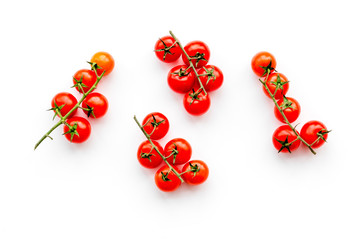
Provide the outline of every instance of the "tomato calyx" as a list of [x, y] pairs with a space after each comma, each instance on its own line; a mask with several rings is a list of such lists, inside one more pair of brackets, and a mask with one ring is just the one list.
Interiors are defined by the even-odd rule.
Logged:
[[288, 141], [288, 136], [285, 137], [287, 138], [283, 141], [280, 140], [276, 138], [274, 139], [277, 141], [282, 145], [278, 152], [279, 154], [283, 149], [287, 149], [290, 154], [291, 152], [290, 147], [294, 142], [298, 140], [298, 139], [293, 140], [295, 141], [289, 142]]
[[172, 180], [168, 178], [168, 174], [169, 175], [171, 171], [168, 171], [165, 175], [162, 171], [161, 173], [163, 182], [164, 181], [167, 182], [168, 181], [172, 181]]
[[60, 106], [59, 107], [54, 99], [54, 107], [47, 110], [50, 111], [55, 111], [55, 113], [53, 117], [53, 121], [57, 115], [58, 116], [61, 118], [63, 117], [60, 111], [61, 111], [61, 109], [67, 104], [64, 104]]
[[102, 67], [100, 67], [97, 63], [88, 61], [86, 62], [89, 63], [91, 65], [91, 69], [94, 70], [102, 69]]
[[278, 89], [284, 90], [282, 89], [284, 89], [283, 87], [284, 85], [289, 83], [289, 81], [282, 82], [279, 74], [277, 74], [277, 78], [275, 83], [275, 81], [271, 81], [269, 82], [273, 84], [277, 87], [276, 88], [274, 92], [274, 94], [276, 93]]
[[194, 165], [193, 166], [191, 162], [189, 162], [190, 170], [190, 172], [192, 172], [195, 174], [193, 175], [195, 178], [196, 174], [197, 173], [200, 171], [200, 167], [196, 164]]
[[212, 77], [214, 82], [216, 79], [216, 75], [214, 73], [215, 68], [213, 66], [212, 69], [209, 70], [205, 67], [202, 68], [204, 69], [206, 73], [198, 76], [207, 76], [208, 78], [206, 84], [207, 85], [210, 81]]
[[145, 153], [141, 152], [141, 155], [140, 153], [141, 158], [145, 158], [149, 160], [151, 163], [151, 158], [150, 157], [155, 155], [151, 153], [152, 149], [149, 153]]
[[164, 41], [160, 38], [158, 39], [163, 43], [164, 47], [165, 48], [155, 50], [156, 52], [160, 52], [163, 51], [164, 53], [163, 58], [164, 62], [167, 54], [173, 55], [175, 54], [170, 51], [177, 43], [177, 41], [174, 42], [171, 46], [167, 46]]
[[66, 132], [62, 134], [64, 135], [69, 134], [71, 135], [70, 141], [72, 141], [74, 136], [75, 135], [79, 136], [79, 134], [77, 130], [76, 131], [77, 127], [77, 122], [75, 122], [74, 125], [71, 126], [70, 124], [66, 123], [65, 122], [66, 126], [70, 129]]
[[187, 70], [191, 67], [189, 67], [184, 70], [183, 70], [182, 66], [177, 73], [176, 71], [171, 73], [171, 74], [176, 75], [180, 77], [188, 76], [191, 72], [192, 71], [187, 72]]
[[76, 88], [80, 89], [83, 94], [84, 94], [84, 89], [82, 88], [87, 88], [88, 86], [83, 83], [83, 74], [79, 80], [74, 77], [73, 78], [74, 82], [75, 80], [75, 84], [70, 88], [78, 87]]
[[151, 125], [152, 125], [154, 129], [160, 125], [161, 124], [165, 122], [165, 120], [164, 119], [158, 122], [157, 121], [154, 115], [152, 115], [153, 119], [152, 123], [151, 121]]
[[195, 67], [197, 67], [199, 62], [203, 60], [204, 61], [208, 62], [208, 60], [204, 57], [205, 55], [205, 53], [201, 53], [197, 52], [195, 55], [191, 56], [188, 57], [192, 60], [196, 60], [195, 65]]
[[311, 144], [313, 144], [319, 141], [319, 139], [321, 139], [326, 142], [326, 138], [325, 140], [324, 135], [329, 133], [332, 131], [330, 130], [323, 129], [321, 130], [316, 134], [318, 138], [317, 139], [314, 143]]
[[78, 107], [80, 108], [86, 111], [87, 111], [87, 117], [93, 116], [95, 119], [96, 117], [94, 113], [94, 107], [92, 107], [87, 104], [86, 103], [87, 108]]
[[295, 107], [291, 106], [294, 104], [292, 102], [288, 100], [284, 94], [283, 96], [283, 104], [279, 107], [283, 110], [284, 110], [288, 108], [294, 109], [293, 108]]
[[195, 100], [199, 100], [199, 96], [198, 98], [199, 94], [204, 90], [201, 88], [200, 89], [196, 91], [193, 89], [192, 90], [192, 94], [190, 91], [189, 95], [191, 98], [190, 104], [188, 105], [191, 105], [194, 101]]
[[272, 70], [276, 71], [274, 67], [272, 67], [272, 61], [271, 59], [268, 65], [264, 67], [265, 66], [258, 66], [261, 67], [264, 71], [264, 72], [261, 77], [262, 77], [271, 73], [271, 71], [274, 71]]
[[176, 158], [176, 157], [179, 153], [177, 146], [175, 143], [173, 143], [174, 147], [171, 151], [171, 154], [166, 158], [171, 158], [169, 157], [173, 156], [173, 164], [175, 164]]

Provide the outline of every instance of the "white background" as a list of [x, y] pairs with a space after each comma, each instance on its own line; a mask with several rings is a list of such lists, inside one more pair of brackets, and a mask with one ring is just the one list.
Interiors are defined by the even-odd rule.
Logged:
[[[360, 209], [360, 166], [358, 129], [359, 119], [359, 34], [360, 16], [355, 1], [99, 1], [2, 1], [0, 12], [1, 31], [0, 46], [1, 85], [0, 192], [0, 240], [19, 239], [190, 239], [215, 237], [219, 239], [359, 239]], [[107, 97], [110, 105], [107, 116], [92, 122], [92, 137], [82, 145], [71, 144], [63, 137], [61, 127], [52, 133], [53, 141], [47, 139], [34, 151], [34, 144], [53, 125], [51, 112], [47, 112], [52, 98], [57, 92], [68, 91], [80, 97], [71, 87], [73, 74], [79, 69], [88, 67], [86, 63], [96, 51], [108, 51], [117, 61], [113, 73], [102, 80], [97, 90]], [[140, 120], [152, 111], [160, 111], [168, 117], [171, 125], [168, 135], [160, 141], [164, 146], [171, 138], [182, 137], [188, 140], [193, 148], [193, 159], [202, 159], [208, 163], [210, 174], [207, 182], [197, 187], [182, 186], [174, 193], [163, 193], [156, 188], [153, 177], [155, 171], [142, 168], [136, 160], [137, 147], [145, 139], [133, 120], [135, 113]], [[182, 105], [182, 95], [172, 92], [167, 85], [166, 76], [172, 64], [161, 63], [152, 50], [157, 39], [167, 34], [171, 29], [184, 45], [191, 40], [201, 40], [207, 43], [211, 51], [210, 63], [218, 66], [224, 71], [225, 79], [222, 89], [211, 94], [212, 104], [209, 112], [198, 118], [187, 114]], [[263, 49], [275, 54], [278, 64], [277, 69], [286, 75], [291, 82], [288, 95], [298, 99], [302, 107], [302, 113], [297, 121], [299, 128], [310, 119], [321, 120], [332, 131], [325, 146], [314, 157], [304, 146], [292, 154], [278, 154], [272, 145], [271, 138], [273, 132], [280, 124], [273, 115], [273, 103], [264, 95], [260, 84], [250, 68], [250, 61], [254, 54]]]

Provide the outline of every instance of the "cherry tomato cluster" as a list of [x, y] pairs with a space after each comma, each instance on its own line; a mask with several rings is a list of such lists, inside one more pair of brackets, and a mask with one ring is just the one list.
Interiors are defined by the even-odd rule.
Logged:
[[170, 88], [175, 92], [185, 94], [183, 100], [183, 104], [187, 112], [193, 115], [201, 115], [208, 111], [211, 104], [209, 92], [219, 89], [223, 82], [224, 77], [222, 71], [217, 66], [208, 64], [210, 57], [210, 51], [208, 46], [202, 41], [191, 41], [183, 48], [181, 44], [170, 31], [171, 36], [166, 36], [159, 39], [155, 45], [155, 55], [162, 61], [168, 63], [173, 62], [182, 57], [183, 64], [173, 67], [169, 72], [167, 76], [167, 81]]
[[275, 70], [277, 63], [275, 58], [271, 53], [265, 52], [259, 52], [252, 58], [251, 65], [253, 72], [261, 78], [259, 79], [263, 86], [264, 93], [274, 101], [274, 113], [276, 118], [281, 122], [286, 124], [277, 128], [273, 134], [272, 139], [274, 147], [280, 152], [290, 152], [297, 149], [300, 145], [301, 142], [309, 148], [312, 153], [317, 154], [313, 149], [322, 146], [326, 141], [329, 132], [326, 127], [322, 122], [314, 120], [310, 121], [303, 125], [300, 134], [291, 124], [299, 117], [301, 110], [299, 102], [295, 99], [291, 97], [287, 97], [286, 95], [289, 89], [289, 82], [287, 78], [284, 74], [280, 73]]
[[35, 149], [46, 137], [50, 137], [49, 134], [57, 127], [63, 123], [63, 131], [67, 140], [74, 143], [81, 143], [87, 140], [91, 133], [91, 123], [85, 118], [80, 116], [76, 116], [79, 107], [89, 118], [100, 118], [104, 116], [108, 108], [108, 101], [105, 96], [100, 93], [93, 91], [103, 76], [110, 74], [114, 67], [114, 59], [109, 53], [103, 52], [99, 52], [94, 54], [89, 63], [91, 65], [91, 69], [81, 69], [76, 72], [73, 77], [73, 87], [82, 95], [80, 100], [78, 101], [74, 95], [68, 92], [60, 92], [54, 96], [51, 102], [51, 110], [55, 112], [54, 118], [59, 117], [60, 119], [58, 123], [45, 134], [35, 146]]
[[182, 138], [176, 138], [169, 141], [164, 148], [161, 145], [157, 140], [163, 138], [167, 133], [169, 129], [169, 122], [166, 116], [158, 112], [154, 112], [147, 115], [141, 125], [135, 117], [134, 118], [136, 122], [147, 138], [147, 140], [141, 143], [137, 152], [137, 159], [142, 166], [146, 168], [155, 168], [160, 167], [155, 174], [155, 183], [160, 190], [167, 192], [175, 191], [184, 181], [189, 184], [196, 185], [203, 183], [207, 178], [209, 174], [209, 169], [205, 162], [198, 160], [191, 160], [192, 150], [191, 146], [188, 141]]

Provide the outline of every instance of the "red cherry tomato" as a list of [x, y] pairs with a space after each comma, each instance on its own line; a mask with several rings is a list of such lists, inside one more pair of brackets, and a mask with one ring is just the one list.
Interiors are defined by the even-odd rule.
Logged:
[[157, 140], [163, 138], [167, 133], [169, 129], [169, 122], [165, 115], [161, 113], [157, 112], [153, 112], [153, 113], [148, 114], [144, 119], [142, 123], [144, 129], [147, 134], [149, 134], [151, 139], [153, 139]]
[[221, 87], [224, 77], [223, 79], [223, 74], [221, 70], [216, 66], [212, 65], [206, 65], [198, 71], [199, 76], [200, 74], [200, 79], [206, 91], [208, 92], [216, 90]]
[[182, 51], [179, 46], [176, 42], [174, 38], [170, 36], [166, 36], [161, 38], [156, 42], [156, 43], [154, 48], [156, 56], [162, 61], [167, 63], [176, 61], [180, 56], [182, 52]]
[[[56, 108], [60, 109], [60, 112], [62, 116], [65, 116], [77, 103], [77, 99], [71, 94], [66, 92], [62, 92], [55, 95], [51, 102], [51, 106], [52, 106], [51, 110], [54, 110], [55, 113]], [[71, 117], [77, 112], [77, 108], [68, 116]]]
[[205, 95], [204, 92], [199, 89], [197, 90], [198, 91], [192, 90], [186, 94], [185, 95], [183, 101], [184, 106], [187, 112], [191, 114], [196, 116], [201, 115], [207, 112], [210, 107], [211, 103], [210, 99], [209, 94]]
[[[277, 89], [277, 90], [274, 96], [275, 99], [280, 99], [288, 92], [289, 86], [289, 82], [285, 75], [278, 73], [273, 72], [273, 73], [270, 74], [266, 82], [265, 83], [266, 85], [269, 89], [272, 94], [274, 94], [275, 90]], [[265, 93], [269, 98], [270, 96], [266, 89], [265, 90], [265, 86], [263, 86], [263, 89]]]
[[[294, 122], [298, 117], [300, 114], [301, 110], [300, 105], [296, 99], [288, 97], [283, 97], [283, 99], [278, 100], [278, 104], [283, 111], [286, 117], [290, 123]], [[277, 119], [282, 122], [285, 123], [286, 123], [283, 117], [280, 112], [277, 108], [278, 107], [274, 106], [274, 113]]]
[[[184, 49], [188, 55], [191, 59], [191, 61], [195, 68], [200, 68], [206, 65], [208, 62], [210, 58], [210, 52], [209, 48], [204, 42], [200, 41], [192, 41], [185, 46]], [[190, 65], [190, 64], [185, 54], [182, 54], [182, 58], [184, 63], [188, 66]]]
[[91, 93], [86, 97], [82, 103], [82, 107], [85, 114], [89, 117], [95, 118], [99, 118], [105, 115], [107, 111], [108, 107], [108, 102], [105, 96], [99, 93], [95, 92]]
[[165, 145], [164, 152], [165, 156], [170, 164], [175, 165], [183, 164], [189, 161], [191, 157], [192, 153], [192, 149], [190, 144], [184, 139], [180, 138], [176, 138], [171, 140]]
[[185, 93], [189, 91], [193, 88], [195, 80], [195, 77], [192, 69], [187, 67], [186, 65], [180, 65], [172, 68], [169, 72], [167, 78], [169, 87], [174, 91], [180, 93]]
[[257, 75], [261, 77], [266, 75], [267, 74], [273, 72], [275, 69], [277, 64], [275, 58], [271, 53], [263, 51], [258, 53], [252, 58], [251, 65], [253, 72]]
[[[175, 175], [173, 171], [171, 171], [169, 167], [166, 165], [165, 165], [159, 169], [155, 174], [155, 182], [158, 188], [163, 191], [165, 192], [169, 192], [174, 191], [181, 185], [181, 182], [179, 178]], [[178, 169], [176, 167], [175, 170], [179, 173]]]
[[73, 78], [73, 82], [76, 87], [77, 90], [81, 93], [85, 93], [89, 91], [90, 89], [95, 83], [97, 79], [95, 72], [92, 70], [85, 69], [81, 69], [74, 74]]
[[305, 123], [300, 132], [300, 136], [309, 144], [313, 147], [311, 148], [317, 148], [323, 145], [326, 140], [327, 140], [328, 134], [331, 131], [328, 131], [326, 127], [322, 122], [314, 120]]
[[183, 166], [182, 171], [182, 177], [186, 183], [193, 185], [197, 185], [202, 183], [205, 182], [208, 177], [209, 173], [209, 169], [205, 162], [204, 162], [200, 160], [191, 160]]
[[113, 69], [115, 64], [114, 59], [109, 53], [105, 52], [97, 52], [92, 56], [91, 61], [92, 63], [96, 63], [100, 68], [97, 71], [98, 76], [100, 76], [105, 70], [104, 76], [109, 74], [111, 73]]
[[273, 134], [272, 139], [274, 147], [279, 151], [277, 152], [290, 152], [295, 150], [299, 147], [300, 143], [300, 140], [296, 140], [297, 136], [293, 131], [288, 125], [283, 125], [279, 127], [278, 127]]
[[[138, 149], [137, 156], [139, 162], [143, 167], [150, 168], [155, 168], [159, 166], [163, 161], [162, 157], [158, 154], [156, 150], [152, 147], [151, 143], [147, 140], [143, 142], [142, 142], [139, 147]], [[152, 141], [154, 145], [155, 145], [162, 155], [163, 155], [163, 149], [161, 145], [156, 141]]]
[[89, 121], [84, 118], [75, 116], [66, 120], [67, 124], [71, 125], [71, 130], [65, 123], [64, 128], [64, 134], [67, 139], [71, 142], [76, 143], [81, 143], [85, 141], [89, 138], [91, 131], [91, 126], [89, 122]]

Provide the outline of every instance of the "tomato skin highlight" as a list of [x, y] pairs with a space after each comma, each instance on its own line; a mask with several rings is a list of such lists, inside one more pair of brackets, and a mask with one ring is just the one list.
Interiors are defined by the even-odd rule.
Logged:
[[[184, 49], [190, 58], [202, 55], [202, 59], [192, 59], [191, 61], [195, 68], [201, 68], [207, 64], [210, 58], [210, 50], [209, 48], [204, 42], [200, 41], [192, 41], [185, 45]], [[185, 65], [189, 66], [190, 64], [185, 54], [182, 54], [182, 59]]]
[[189, 91], [193, 88], [195, 81], [195, 75], [192, 69], [187, 67], [186, 65], [180, 65], [172, 68], [169, 72], [167, 78], [168, 84], [170, 88], [174, 91], [178, 93], [185, 93]]
[[83, 93], [84, 90], [84, 93], [88, 92], [90, 89], [95, 83], [97, 79], [95, 72], [93, 70], [85, 69], [81, 69], [75, 73], [73, 77], [73, 81], [74, 85], [76, 84], [76, 80], [78, 81], [82, 81], [82, 82], [85, 86], [82, 87], [83, 91], [82, 91], [80, 87], [76, 87], [77, 90], [81, 93]]
[[[312, 148], [318, 148], [322, 146], [325, 142], [324, 140], [320, 138], [317, 142], [314, 142], [318, 139], [318, 135], [317, 134], [322, 131], [324, 132], [328, 132], [327, 128], [326, 127], [322, 122], [314, 120], [313, 120], [306, 123], [305, 123], [300, 132], [300, 136], [309, 144], [311, 145], [313, 142]], [[327, 140], [328, 134], [326, 133], [322, 135], [324, 139]]]
[[[158, 59], [164, 62], [168, 63], [176, 61], [181, 55], [182, 51], [177, 42], [174, 46], [175, 40], [173, 37], [169, 36], [164, 36], [155, 43], [154, 51]], [[163, 50], [169, 48], [167, 52]], [[164, 55], [165, 53], [165, 57], [164, 59]]]
[[[167, 118], [164, 114], [158, 112], [154, 112], [149, 114], [144, 118], [144, 119], [142, 123], [144, 129], [147, 134], [151, 134], [150, 137], [151, 139], [158, 140], [164, 137], [167, 133], [169, 129], [169, 122]], [[154, 129], [155, 125], [156, 127], [155, 131]]]
[[[168, 156], [168, 162], [173, 165], [178, 165], [183, 164], [189, 161], [191, 157], [192, 153], [192, 149], [190, 144], [189, 143], [189, 142], [184, 139], [180, 138], [176, 138], [171, 140], [165, 145], [164, 152], [166, 159]], [[174, 151], [178, 153], [174, 154], [170, 157], [169, 157]]]
[[[143, 142], [142, 142], [139, 147], [138, 149], [137, 156], [139, 162], [143, 167], [148, 168], [155, 168], [159, 166], [163, 161], [162, 157], [159, 155], [155, 149], [153, 149], [151, 143], [147, 140]], [[162, 155], [164, 155], [163, 153], [164, 151], [161, 145], [156, 141], [152, 141], [153, 143], [158, 149]]]
[[[181, 182], [179, 178], [172, 172], [168, 166], [169, 165], [163, 165], [155, 174], [155, 182], [158, 188], [162, 191], [167, 192], [171, 192], [176, 190], [181, 184]], [[166, 182], [163, 178], [164, 175], [167, 175], [167, 180]], [[175, 166], [174, 168], [178, 173], [179, 171]]]
[[[100, 93], [96, 92], [92, 92], [86, 97], [82, 103], [83, 112], [92, 118], [98, 118], [103, 117], [106, 113], [108, 109], [108, 101], [105, 96]], [[90, 108], [88, 107], [92, 108], [89, 115], [89, 111], [83, 109], [85, 109]]]
[[[301, 110], [300, 103], [299, 105], [298, 101], [293, 98], [289, 97], [278, 100], [278, 105], [282, 108], [285, 115], [289, 122], [291, 123], [293, 122], [299, 117]], [[284, 123], [286, 123], [283, 117], [280, 112], [277, 108], [278, 107], [274, 106], [274, 113], [276, 118], [280, 121]], [[283, 103], [285, 102], [288, 101], [291, 106], [291, 107], [286, 108], [282, 107]]]
[[[64, 116], [78, 103], [77, 99], [70, 93], [66, 92], [62, 92], [55, 95], [52, 100], [51, 103], [52, 108], [55, 108], [55, 102], [57, 106], [60, 107], [63, 105], [64, 105], [60, 110], [61, 115]], [[74, 116], [77, 111], [77, 107], [69, 116], [69, 118], [73, 116]]]
[[271, 53], [264, 51], [258, 53], [252, 58], [251, 65], [253, 71], [257, 76], [261, 77], [267, 74], [264, 69], [265, 68], [269, 65], [271, 60], [271, 64], [270, 67], [273, 69], [269, 69], [270, 73], [273, 72], [276, 67], [277, 63], [275, 58]]
[[211, 103], [210, 99], [209, 94], [205, 95], [203, 92], [203, 91], [198, 94], [198, 99], [193, 99], [192, 96], [195, 93], [191, 90], [186, 94], [184, 96], [183, 102], [185, 109], [188, 113], [192, 115], [199, 116], [207, 112], [210, 107]]
[[102, 68], [98, 69], [97, 68], [97, 73], [99, 77], [105, 70], [104, 76], [109, 75], [112, 71], [114, 69], [115, 63], [114, 58], [109, 53], [101, 51], [96, 53], [92, 56], [91, 61], [93, 63], [95, 63], [100, 67]]
[[74, 126], [76, 122], [77, 124], [77, 126], [76, 131], [77, 131], [79, 135], [74, 134], [72, 140], [71, 138], [71, 134], [66, 132], [70, 131], [69, 130], [69, 127], [66, 125], [64, 125], [64, 132], [66, 139], [73, 143], [81, 143], [87, 140], [89, 137], [91, 133], [91, 126], [88, 120], [84, 118], [75, 116], [66, 120], [66, 121], [69, 125]]
[[[272, 94], [274, 94], [276, 88], [276, 84], [278, 77], [278, 75], [282, 85], [282, 87], [284, 89], [278, 88], [274, 96], [275, 99], [280, 99], [288, 92], [289, 86], [288, 80], [286, 76], [283, 74], [274, 72], [270, 74], [266, 82], [265, 83], [269, 89]], [[271, 98], [264, 85], [263, 86], [263, 90], [266, 95], [270, 98]]]
[[[275, 130], [272, 137], [273, 144], [276, 149], [280, 152], [286, 153], [289, 152], [296, 150], [300, 145], [300, 139], [296, 140], [297, 138], [296, 134], [293, 131], [288, 125], [282, 125]], [[283, 148], [283, 145], [278, 141], [285, 141], [289, 143], [294, 142], [287, 148]], [[297, 131], [296, 131], [297, 133], [299, 132]]]
[[[222, 86], [224, 78], [223, 76], [223, 72], [217, 66], [213, 65], [206, 65], [198, 71], [198, 74], [201, 75], [207, 74], [207, 72], [208, 71], [213, 71], [212, 76], [210, 76], [210, 80], [208, 76], [201, 76], [199, 77], [202, 84], [207, 92], [213, 91], [218, 89]], [[204, 68], [208, 69], [207, 70], [207, 71], [205, 69]]]
[[[207, 180], [209, 173], [209, 169], [205, 162], [204, 162], [200, 160], [191, 160], [183, 166], [182, 171], [183, 172], [182, 177], [186, 183], [190, 184], [191, 185], [197, 185], [201, 184]], [[197, 173], [191, 171], [192, 168], [191, 165], [194, 167], [196, 166], [197, 167], [199, 171], [195, 172]]]

